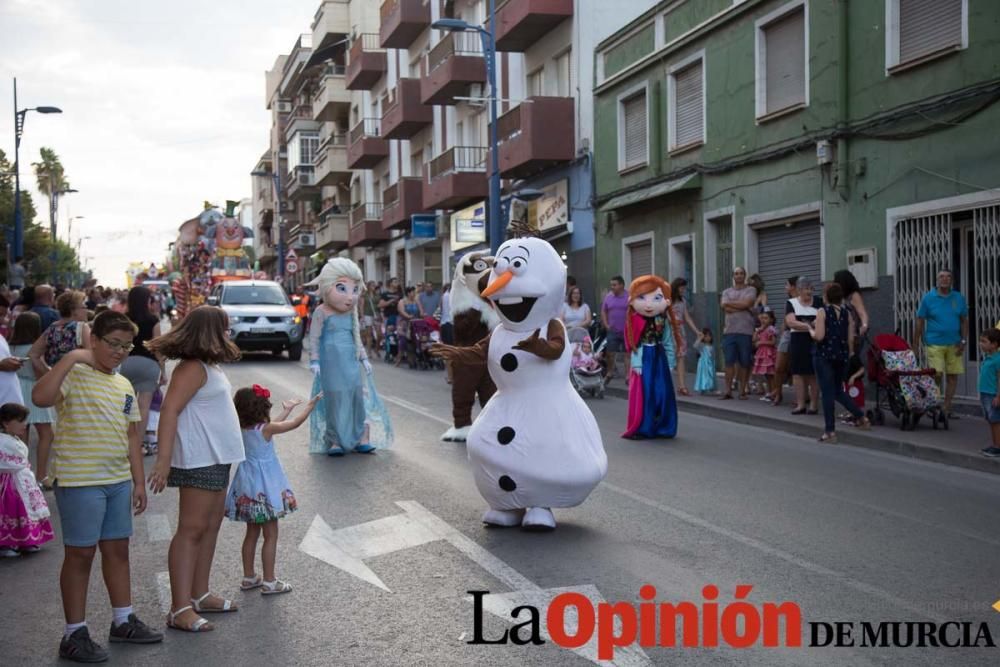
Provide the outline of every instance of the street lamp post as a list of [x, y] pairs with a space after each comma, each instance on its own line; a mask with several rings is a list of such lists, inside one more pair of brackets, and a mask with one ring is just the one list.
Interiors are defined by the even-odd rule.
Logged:
[[280, 169], [272, 172], [260, 170], [255, 170], [250, 173], [251, 176], [268, 177], [272, 178], [275, 190], [275, 213], [277, 218], [278, 232], [277, 256], [278, 262], [278, 273], [282, 278], [281, 282], [284, 283], [285, 263], [284, 238], [284, 220], [281, 214], [281, 190]]
[[432, 28], [457, 32], [475, 31], [479, 33], [483, 47], [490, 93], [490, 138], [491, 172], [489, 182], [489, 199], [488, 204], [489, 226], [489, 238], [491, 253], [495, 254], [503, 240], [504, 224], [501, 214], [501, 178], [499, 170], [497, 127], [497, 112], [498, 90], [496, 82], [496, 63], [495, 30], [496, 23], [495, 0], [488, 0], [489, 14], [489, 31], [479, 26], [474, 26], [460, 19], [440, 19], [432, 23]]
[[81, 247], [83, 241], [92, 239], [92, 236], [81, 236], [77, 238], [76, 247], [76, 258], [80, 276], [79, 281], [80, 287], [84, 283], [83, 276], [85, 272], [81, 256]]
[[58, 252], [57, 221], [58, 201], [59, 195], [75, 193], [79, 191], [72, 188], [54, 189], [54, 179], [50, 178], [50, 231], [52, 247], [50, 254], [52, 281], [53, 286], [58, 285], [58, 270], [57, 266]]
[[24, 253], [23, 244], [23, 227], [20, 192], [19, 173], [19, 149], [26, 115], [28, 111], [36, 111], [43, 114], [62, 113], [61, 109], [53, 106], [41, 106], [33, 108], [18, 109], [16, 77], [14, 77], [14, 96], [15, 134], [15, 155], [14, 166], [15, 184], [14, 207], [14, 233], [13, 244], [14, 248], [12, 260], [16, 261], [21, 259]]

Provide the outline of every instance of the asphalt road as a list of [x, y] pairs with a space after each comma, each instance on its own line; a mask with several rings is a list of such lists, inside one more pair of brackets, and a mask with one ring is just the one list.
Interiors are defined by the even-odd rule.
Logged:
[[[588, 400], [602, 429], [609, 460], [609, 477], [580, 508], [557, 511], [558, 530], [546, 534], [484, 528], [479, 519], [485, 506], [473, 484], [463, 445], [438, 441], [450, 418], [450, 395], [441, 372], [391, 368], [379, 362], [375, 377], [393, 417], [398, 442], [392, 452], [332, 459], [307, 454], [307, 427], [278, 438], [279, 452], [299, 501], [300, 510], [281, 523], [277, 574], [296, 588], [291, 594], [267, 598], [239, 591], [241, 525], [227, 522], [222, 529], [213, 574], [213, 587], [240, 602], [240, 612], [215, 618], [217, 631], [199, 637], [170, 631], [164, 643], [150, 647], [112, 646], [112, 661], [118, 664], [323, 665], [588, 665], [588, 657], [554, 645], [468, 645], [474, 631], [470, 589], [510, 595], [489, 599], [500, 610], [529, 601], [543, 608], [558, 588], [637, 605], [641, 585], [654, 585], [658, 602], [703, 601], [704, 585], [718, 586], [720, 614], [732, 600], [737, 585], [752, 585], [747, 601], [759, 610], [765, 602], [795, 601], [805, 622], [862, 621], [989, 622], [995, 641], [1000, 643], [1000, 615], [989, 607], [1000, 597], [996, 552], [1000, 544], [1000, 489], [994, 476], [848, 447], [822, 446], [809, 439], [682, 413], [679, 437], [675, 441], [635, 442], [618, 439], [627, 406], [621, 399]], [[0, 665], [54, 664], [63, 622], [58, 590], [59, 541], [35, 555], [0, 562]], [[916, 665], [999, 664], [1000, 648], [750, 648], [650, 648], [616, 653], [617, 664]], [[176, 518], [176, 492], [167, 490], [135, 521], [132, 555], [134, 605], [143, 619], [162, 627], [168, 541]], [[265, 356], [253, 356], [226, 369], [235, 387], [258, 383], [270, 386], [274, 401], [307, 394], [311, 376], [303, 366]], [[104, 642], [111, 613], [95, 567], [88, 616], [93, 634]], [[494, 640], [511, 626], [499, 616], [484, 614], [483, 636]]]

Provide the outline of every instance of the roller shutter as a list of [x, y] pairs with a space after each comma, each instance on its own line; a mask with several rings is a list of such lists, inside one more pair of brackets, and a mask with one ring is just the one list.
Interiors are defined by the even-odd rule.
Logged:
[[650, 240], [627, 245], [630, 256], [631, 275], [626, 278], [630, 281], [640, 276], [652, 274], [652, 244]]
[[822, 294], [818, 289], [818, 283], [821, 277], [821, 244], [820, 225], [818, 220], [805, 220], [788, 227], [782, 225], [761, 229], [757, 232], [758, 248], [758, 271], [765, 283], [769, 306], [774, 309], [778, 320], [783, 318], [786, 298], [784, 287], [790, 276], [808, 276], [817, 286], [816, 295]]

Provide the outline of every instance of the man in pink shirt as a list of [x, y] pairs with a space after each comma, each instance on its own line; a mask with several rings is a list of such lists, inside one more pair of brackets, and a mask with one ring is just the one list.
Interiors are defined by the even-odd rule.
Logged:
[[[601, 321], [607, 332], [606, 348], [608, 363], [606, 381], [610, 381], [614, 374], [617, 354], [625, 352], [625, 329], [626, 315], [629, 299], [628, 295], [625, 290], [625, 284], [622, 276], [614, 276], [610, 282], [610, 291], [604, 298], [601, 308]], [[629, 368], [627, 355], [624, 361], [627, 379]]]

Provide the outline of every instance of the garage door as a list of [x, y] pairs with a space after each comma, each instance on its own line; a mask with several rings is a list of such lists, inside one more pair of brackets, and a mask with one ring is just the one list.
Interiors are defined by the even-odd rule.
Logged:
[[807, 276], [817, 284], [821, 276], [821, 246], [820, 225], [818, 220], [805, 220], [789, 226], [782, 225], [761, 229], [757, 232], [758, 248], [758, 272], [765, 282], [769, 305], [776, 311], [776, 316], [779, 321], [783, 318], [786, 298], [784, 286], [790, 276]]

